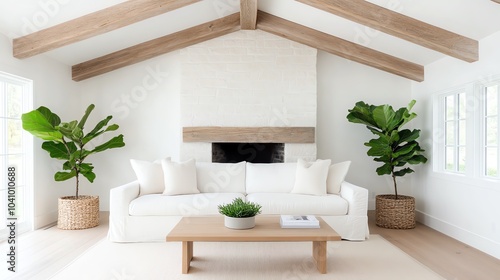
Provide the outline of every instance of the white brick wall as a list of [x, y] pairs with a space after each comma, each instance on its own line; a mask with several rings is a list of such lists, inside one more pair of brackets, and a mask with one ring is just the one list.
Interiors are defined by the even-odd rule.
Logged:
[[[254, 31], [239, 31], [204, 42], [181, 50], [181, 123], [183, 127], [190, 126], [303, 126], [316, 127], [316, 110], [317, 106], [316, 87], [316, 49], [258, 30]], [[211, 146], [200, 143], [183, 143], [181, 149], [181, 159], [194, 157], [198, 160], [211, 161]], [[295, 161], [300, 156], [311, 160], [316, 158], [316, 144], [294, 144], [285, 148], [285, 161]]]

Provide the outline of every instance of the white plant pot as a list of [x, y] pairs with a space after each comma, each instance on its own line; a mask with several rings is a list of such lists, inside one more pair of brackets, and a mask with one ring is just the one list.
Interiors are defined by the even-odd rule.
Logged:
[[254, 227], [255, 225], [255, 216], [251, 217], [241, 218], [236, 218], [225, 216], [224, 223], [224, 224], [227, 228], [236, 229], [249, 229]]

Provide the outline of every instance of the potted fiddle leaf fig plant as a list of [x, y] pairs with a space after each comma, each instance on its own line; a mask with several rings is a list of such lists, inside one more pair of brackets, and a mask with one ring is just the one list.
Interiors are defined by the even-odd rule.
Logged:
[[40, 147], [48, 152], [50, 157], [63, 161], [62, 170], [55, 173], [54, 177], [55, 181], [64, 181], [72, 178], [76, 180], [76, 191], [74, 196], [60, 197], [58, 201], [58, 228], [65, 229], [82, 229], [94, 227], [99, 224], [99, 196], [79, 195], [80, 174], [92, 183], [96, 177], [93, 164], [87, 161], [89, 156], [114, 148], [124, 147], [123, 135], [118, 135], [103, 143], [95, 146], [91, 145], [91, 140], [109, 132], [115, 131], [120, 127], [116, 124], [108, 124], [113, 116], [109, 116], [98, 122], [90, 132], [84, 133], [84, 127], [90, 114], [96, 105], [89, 105], [80, 121], [61, 122], [60, 117], [49, 109], [43, 106], [22, 115], [22, 121], [23, 129], [44, 141]]
[[409, 164], [413, 165], [426, 163], [427, 159], [423, 154], [424, 150], [422, 149], [417, 141], [420, 135], [420, 129], [407, 129], [402, 127], [415, 118], [418, 115], [411, 110], [417, 101], [412, 100], [408, 106], [395, 110], [389, 105], [370, 105], [363, 102], [357, 102], [353, 108], [348, 111], [347, 118], [349, 122], [364, 124], [376, 137], [363, 144], [369, 147], [367, 155], [373, 157], [375, 162], [380, 162], [382, 165], [376, 169], [377, 175], [391, 175], [394, 189], [394, 194], [385, 194], [376, 196], [376, 224], [381, 227], [399, 229], [409, 229], [414, 228], [416, 224], [415, 217], [415, 200], [413, 196], [402, 195], [398, 194], [397, 183], [397, 177], [402, 177], [415, 171], [406, 165]]
[[255, 216], [261, 213], [261, 205], [251, 202], [244, 201], [242, 198], [235, 198], [231, 203], [227, 204], [218, 205], [219, 213], [225, 216], [225, 226], [232, 229], [247, 229], [255, 227]]

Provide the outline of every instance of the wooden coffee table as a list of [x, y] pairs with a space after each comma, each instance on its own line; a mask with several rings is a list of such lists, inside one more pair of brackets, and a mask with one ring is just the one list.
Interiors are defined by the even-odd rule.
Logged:
[[256, 217], [256, 225], [254, 228], [245, 230], [237, 230], [229, 229], [224, 226], [224, 220], [223, 216], [194, 217], [183, 217], [167, 236], [166, 241], [182, 241], [182, 274], [188, 273], [193, 255], [193, 242], [197, 241], [206, 242], [294, 242], [307, 241], [312, 242], [312, 254], [317, 266], [318, 271], [324, 274], [327, 270], [326, 264], [327, 256], [327, 241], [337, 241], [342, 239], [330, 226], [319, 217], [317, 217], [320, 223], [320, 229], [282, 229], [279, 222], [280, 216], [269, 216], [261, 215]]

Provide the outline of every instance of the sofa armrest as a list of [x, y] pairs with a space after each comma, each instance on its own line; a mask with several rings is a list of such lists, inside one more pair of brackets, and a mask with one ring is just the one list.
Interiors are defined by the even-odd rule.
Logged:
[[116, 187], [110, 190], [110, 216], [129, 216], [129, 206], [130, 202], [139, 196], [139, 181], [135, 181]]
[[341, 185], [341, 189], [340, 193], [341, 197], [342, 197], [348, 201], [348, 211], [347, 215], [362, 216], [367, 216], [368, 204], [368, 190], [364, 188], [355, 185], [344, 181]]

